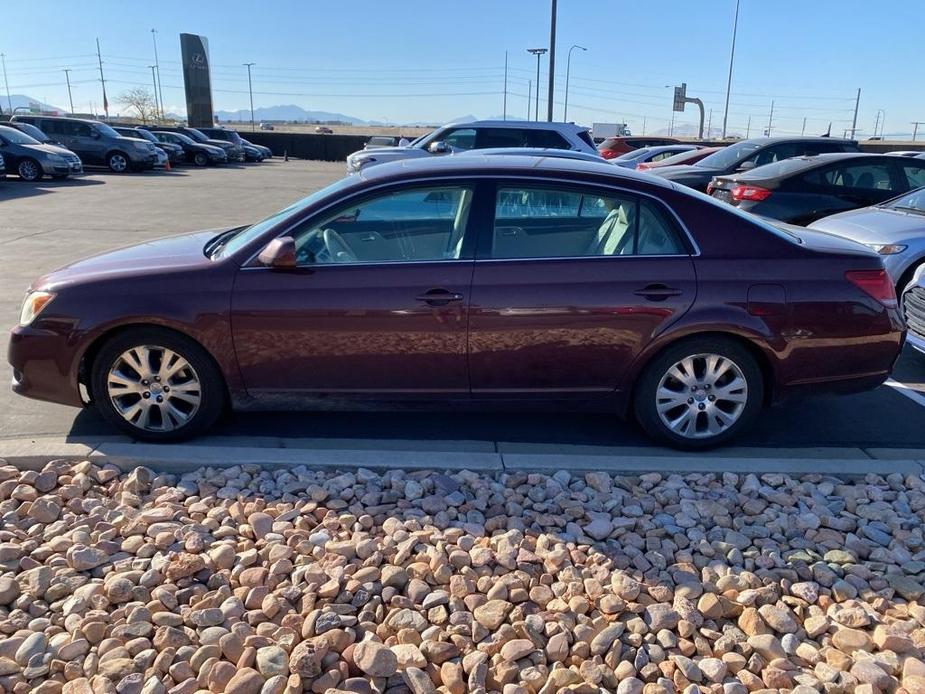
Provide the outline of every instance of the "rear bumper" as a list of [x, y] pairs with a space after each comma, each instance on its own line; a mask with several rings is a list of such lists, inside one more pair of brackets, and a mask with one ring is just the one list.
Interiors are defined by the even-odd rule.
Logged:
[[38, 330], [27, 327], [16, 327], [11, 332], [8, 354], [8, 360], [13, 369], [12, 392], [34, 399], [74, 406], [82, 406], [76, 371], [73, 367], [77, 355], [74, 347], [67, 335], [47, 330]]

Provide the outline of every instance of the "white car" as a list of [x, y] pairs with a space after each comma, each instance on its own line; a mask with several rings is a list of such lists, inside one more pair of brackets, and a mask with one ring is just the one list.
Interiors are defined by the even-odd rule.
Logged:
[[411, 142], [407, 146], [383, 147], [355, 152], [347, 157], [347, 173], [353, 174], [368, 166], [399, 160], [457, 153], [477, 149], [502, 148], [533, 148], [571, 150], [599, 156], [587, 129], [571, 123], [491, 120], [448, 124]]

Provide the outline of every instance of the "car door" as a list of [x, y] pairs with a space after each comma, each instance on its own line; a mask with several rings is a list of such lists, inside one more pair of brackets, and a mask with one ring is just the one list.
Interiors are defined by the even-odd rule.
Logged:
[[469, 294], [473, 267], [472, 250], [463, 245], [476, 185], [462, 181], [426, 185], [408, 184], [385, 188], [311, 217], [291, 232], [297, 246], [298, 270], [278, 271], [250, 263], [239, 272], [233, 293], [232, 324], [236, 353], [248, 392], [257, 399], [324, 393], [333, 397], [371, 396], [409, 398], [448, 394], [468, 398], [469, 385], [466, 351]]
[[675, 218], [658, 199], [628, 191], [588, 187], [581, 185], [512, 180], [498, 184], [488, 220], [481, 225], [472, 290], [469, 332], [469, 366], [473, 397], [529, 397], [541, 393], [573, 397], [602, 396], [614, 391], [631, 362], [650, 341], [691, 306], [697, 289], [690, 248]]

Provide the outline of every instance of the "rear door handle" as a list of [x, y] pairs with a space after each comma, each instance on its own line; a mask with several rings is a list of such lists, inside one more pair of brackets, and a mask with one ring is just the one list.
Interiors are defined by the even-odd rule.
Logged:
[[662, 301], [668, 298], [680, 296], [683, 292], [679, 289], [675, 288], [660, 284], [652, 284], [633, 292], [634, 295], [642, 297], [652, 301]]
[[452, 292], [448, 290], [438, 288], [429, 290], [415, 297], [417, 301], [420, 301], [432, 306], [443, 306], [453, 302], [457, 302], [463, 300], [463, 294]]

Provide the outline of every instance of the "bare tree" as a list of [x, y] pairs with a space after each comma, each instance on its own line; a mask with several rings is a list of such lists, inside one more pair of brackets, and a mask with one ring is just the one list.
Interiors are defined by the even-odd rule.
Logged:
[[142, 87], [136, 87], [122, 93], [118, 98], [119, 102], [134, 112], [145, 124], [150, 120], [156, 120], [157, 116], [157, 112], [156, 103], [153, 95], [146, 89]]

